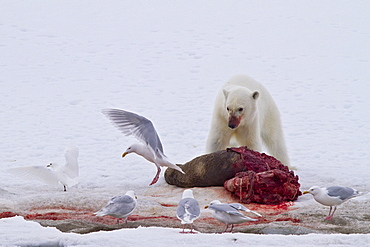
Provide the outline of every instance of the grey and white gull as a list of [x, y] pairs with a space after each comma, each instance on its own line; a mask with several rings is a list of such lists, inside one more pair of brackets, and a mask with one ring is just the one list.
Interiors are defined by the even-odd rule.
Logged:
[[181, 224], [183, 224], [183, 229], [182, 233], [186, 232], [185, 231], [185, 225], [189, 223], [191, 228], [190, 233], [193, 233], [193, 221], [199, 218], [201, 213], [198, 201], [194, 199], [193, 192], [191, 189], [185, 189], [183, 193], [182, 198], [179, 202], [176, 214], [178, 219], [181, 220]]
[[143, 157], [149, 161], [155, 164], [157, 168], [157, 172], [154, 178], [150, 184], [151, 185], [155, 184], [158, 181], [161, 170], [161, 167], [168, 167], [176, 170], [182, 173], [184, 173], [180, 167], [170, 162], [165, 154], [159, 137], [151, 121], [144, 117], [134, 113], [123, 110], [117, 109], [104, 109], [102, 111], [120, 131], [126, 135], [133, 135], [144, 144], [134, 144], [127, 148], [127, 150], [122, 154], [122, 158], [123, 157], [130, 153], [135, 153]]
[[206, 210], [207, 208], [211, 210], [212, 210], [212, 216], [219, 221], [227, 225], [224, 231], [225, 233], [229, 227], [230, 224], [231, 226], [230, 232], [232, 232], [234, 225], [234, 224], [238, 224], [250, 221], [257, 221], [257, 219], [251, 218], [241, 213], [240, 211], [244, 211], [249, 212], [256, 215], [257, 216], [261, 217], [262, 216], [258, 213], [254, 211], [248, 209], [244, 206], [238, 203], [227, 204], [223, 203], [222, 203], [218, 200], [213, 200], [209, 205], [205, 206]]
[[117, 218], [117, 224], [119, 224], [119, 219], [124, 219], [127, 225], [127, 219], [134, 211], [137, 205], [137, 197], [134, 192], [135, 191], [129, 190], [131, 191], [127, 191], [125, 195], [121, 196], [116, 196], [110, 199], [106, 206], [103, 207], [103, 208], [96, 212], [94, 214], [98, 216], [103, 216], [108, 215]]
[[321, 188], [318, 186], [313, 186], [308, 190], [303, 192], [303, 194], [309, 194], [313, 195], [313, 198], [319, 203], [326, 206], [330, 206], [329, 214], [328, 215], [325, 219], [326, 220], [331, 220], [337, 208], [337, 206], [347, 201], [352, 198], [362, 195], [363, 193], [356, 190], [352, 188], [348, 187], [337, 186], [333, 186]]

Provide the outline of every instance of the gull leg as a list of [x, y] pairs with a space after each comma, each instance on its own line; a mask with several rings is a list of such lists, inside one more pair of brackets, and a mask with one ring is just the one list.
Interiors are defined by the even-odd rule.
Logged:
[[334, 211], [333, 209], [332, 216], [333, 216], [337, 208], [338, 207], [334, 206]]
[[338, 207], [334, 206], [334, 210], [332, 212], [326, 219], [327, 220], [331, 220], [337, 208]]
[[189, 233], [193, 234], [197, 234], [197, 232], [194, 232], [193, 229], [194, 229], [193, 224], [190, 224], [191, 228], [190, 232]]
[[331, 205], [330, 208], [328, 216], [330, 216], [331, 215], [332, 207]]
[[182, 231], [178, 232], [181, 233], [185, 233], [185, 224], [183, 224]]
[[231, 224], [231, 228], [230, 232], [231, 234], [234, 226], [234, 225], [235, 224]]
[[325, 218], [325, 220], [331, 220], [337, 208], [335, 205], [333, 211], [332, 210], [332, 206], [330, 206], [330, 209], [328, 217]]
[[155, 184], [157, 181], [158, 181], [161, 170], [159, 166], [157, 166], [157, 172], [154, 178], [150, 184], [151, 185]]
[[185, 232], [185, 223], [183, 226], [183, 230], [179, 233], [189, 234], [193, 234], [198, 233], [193, 231], [193, 226], [194, 225], [190, 224], [190, 231]]
[[327, 217], [326, 216], [325, 220], [331, 220], [333, 216], [331, 215]]

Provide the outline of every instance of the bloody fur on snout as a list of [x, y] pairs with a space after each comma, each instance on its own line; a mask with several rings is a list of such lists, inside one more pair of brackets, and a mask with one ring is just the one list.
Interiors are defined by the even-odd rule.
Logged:
[[239, 126], [241, 119], [241, 117], [231, 116], [229, 117], [228, 126], [231, 128], [235, 128]]

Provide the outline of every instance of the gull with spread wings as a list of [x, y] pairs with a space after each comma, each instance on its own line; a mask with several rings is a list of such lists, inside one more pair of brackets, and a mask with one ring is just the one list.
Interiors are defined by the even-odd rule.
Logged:
[[65, 152], [65, 159], [66, 161], [65, 165], [60, 164], [56, 163], [51, 163], [46, 166], [31, 166], [12, 168], [7, 171], [13, 174], [13, 175], [20, 176], [26, 179], [33, 180], [38, 180], [55, 187], [59, 185], [59, 184], [63, 185], [64, 191], [66, 191], [66, 188], [76, 185], [78, 183], [79, 167], [78, 161], [79, 149], [75, 146], [68, 146]]
[[184, 173], [181, 168], [174, 164], [170, 162], [164, 153], [162, 145], [159, 137], [151, 121], [144, 117], [134, 113], [118, 109], [105, 109], [101, 112], [107, 116], [116, 127], [123, 133], [127, 136], [132, 135], [145, 144], [134, 144], [129, 147], [121, 156], [124, 157], [130, 153], [135, 153], [143, 157], [149, 161], [155, 164], [157, 168], [157, 172], [154, 178], [150, 184], [151, 185], [155, 184], [158, 181], [161, 170], [160, 166], [161, 167], [168, 167], [176, 170], [180, 172]]

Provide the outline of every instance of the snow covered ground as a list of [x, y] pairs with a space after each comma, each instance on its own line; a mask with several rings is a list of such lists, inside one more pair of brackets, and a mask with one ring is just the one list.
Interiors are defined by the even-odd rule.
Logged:
[[[167, 156], [176, 163], [185, 163], [204, 152], [215, 97], [222, 84], [231, 76], [241, 73], [249, 74], [268, 88], [280, 109], [291, 162], [297, 169], [302, 189], [317, 185], [321, 186], [336, 185], [349, 186], [365, 192], [370, 192], [369, 168], [370, 118], [369, 110], [370, 100], [370, 31], [370, 2], [335, 1], [167, 1], [2, 1], [0, 7], [0, 78], [1, 118], [0, 143], [0, 211], [25, 212], [31, 209], [60, 205], [97, 210], [111, 197], [133, 189], [146, 200], [152, 191], [175, 191], [180, 199], [181, 191], [166, 184], [162, 174], [159, 182], [148, 190], [148, 186], [155, 173], [155, 167], [140, 157], [131, 154], [123, 159], [119, 155], [137, 139], [123, 136], [101, 113], [102, 108], [120, 108], [138, 113], [152, 120], [161, 138]], [[369, 244], [369, 234], [312, 234], [300, 236], [237, 234], [210, 234], [182, 235], [174, 228], [138, 228], [86, 234], [62, 233], [53, 228], [45, 228], [19, 217], [0, 219], [0, 245], [23, 245], [98, 246], [103, 243], [112, 246], [149, 244], [156, 246], [172, 244], [208, 246], [217, 244], [250, 245], [322, 245], [331, 246], [354, 245], [359, 246]], [[51, 162], [64, 163], [64, 150], [70, 143], [80, 148], [80, 183], [64, 193], [61, 188], [50, 188], [36, 181], [28, 181], [9, 175], [5, 169], [22, 166], [45, 165]], [[368, 209], [370, 198], [368, 194], [344, 204], [342, 214], [353, 214], [357, 207]], [[314, 202], [310, 196], [303, 196], [295, 205], [301, 208], [310, 207], [312, 213], [316, 207], [326, 213], [327, 209]], [[206, 198], [206, 203], [218, 198]], [[369, 217], [368, 210], [362, 216]]]

